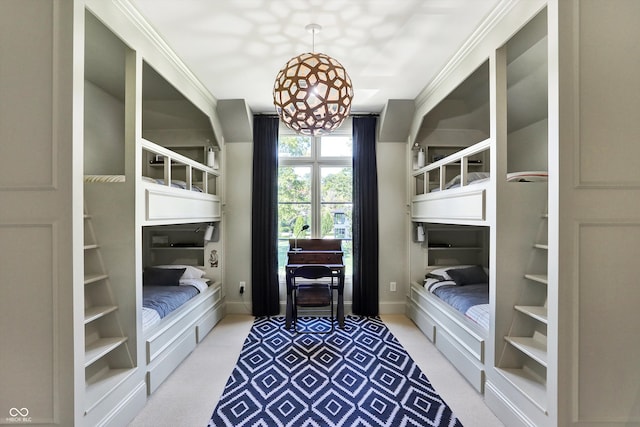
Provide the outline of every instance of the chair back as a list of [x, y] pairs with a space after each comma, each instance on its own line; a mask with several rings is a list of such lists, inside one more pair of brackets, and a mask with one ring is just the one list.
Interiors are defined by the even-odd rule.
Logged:
[[298, 267], [294, 270], [292, 275], [294, 278], [299, 277], [307, 279], [316, 279], [326, 277], [333, 277], [333, 273], [332, 269], [324, 265], [306, 265]]

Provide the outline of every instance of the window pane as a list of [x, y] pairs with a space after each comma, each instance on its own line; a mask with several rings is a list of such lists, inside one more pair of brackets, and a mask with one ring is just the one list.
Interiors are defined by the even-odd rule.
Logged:
[[311, 157], [311, 144], [312, 140], [310, 136], [288, 135], [290, 136], [284, 135], [279, 137], [278, 152], [279, 157]]
[[321, 153], [321, 157], [352, 157], [352, 140], [351, 136], [346, 135], [338, 136], [323, 136], [320, 141]]
[[303, 226], [307, 225], [311, 226], [311, 203], [278, 203], [278, 256], [279, 274], [284, 274], [284, 267], [288, 261], [287, 253], [289, 249], [289, 239], [299, 238], [300, 239], [309, 238], [310, 229], [302, 231]]
[[352, 204], [324, 204], [323, 202], [321, 209], [321, 238], [351, 239], [351, 230]]
[[311, 199], [311, 167], [308, 166], [302, 167], [281, 166], [278, 171], [278, 203], [289, 202], [306, 202], [310, 203]]
[[[286, 256], [286, 246], [288, 239], [293, 238], [299, 233], [303, 225], [307, 224], [311, 226], [311, 167], [288, 167], [279, 167], [278, 186], [278, 238], [283, 240], [284, 256]], [[305, 237], [301, 232], [300, 237]]]
[[[343, 240], [344, 259], [346, 266], [346, 274], [352, 274], [352, 262], [351, 221], [353, 197], [352, 192], [353, 175], [350, 160], [352, 156], [352, 143], [351, 136], [339, 136], [311, 137], [288, 135], [281, 135], [279, 142], [279, 157], [284, 160], [279, 168], [278, 189], [278, 253], [279, 273], [284, 274], [283, 268], [287, 261], [287, 254], [289, 247], [289, 239], [297, 238], [338, 238]], [[301, 233], [302, 225], [310, 225], [310, 230]], [[311, 224], [312, 218], [320, 223]]]
[[321, 167], [321, 202], [352, 202], [353, 193], [352, 192], [352, 188], [353, 176], [351, 167]]

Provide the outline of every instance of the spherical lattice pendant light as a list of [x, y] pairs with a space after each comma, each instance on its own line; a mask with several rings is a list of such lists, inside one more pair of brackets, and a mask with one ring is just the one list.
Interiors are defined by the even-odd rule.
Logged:
[[[274, 86], [273, 95], [276, 111], [285, 125], [298, 133], [306, 135], [320, 135], [329, 133], [339, 127], [350, 113], [353, 94], [353, 90], [351, 80], [345, 69], [337, 60], [323, 53], [304, 53], [289, 60], [277, 75]], [[310, 24], [305, 27], [314, 35], [321, 27], [316, 24]]]

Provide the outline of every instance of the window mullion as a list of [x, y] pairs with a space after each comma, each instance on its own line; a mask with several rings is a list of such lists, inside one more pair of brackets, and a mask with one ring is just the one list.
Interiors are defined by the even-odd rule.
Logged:
[[321, 211], [320, 207], [321, 199], [321, 187], [320, 178], [321, 176], [319, 159], [320, 151], [320, 137], [313, 137], [312, 146], [312, 153], [313, 157], [312, 172], [313, 176], [312, 181], [312, 238], [321, 238]]

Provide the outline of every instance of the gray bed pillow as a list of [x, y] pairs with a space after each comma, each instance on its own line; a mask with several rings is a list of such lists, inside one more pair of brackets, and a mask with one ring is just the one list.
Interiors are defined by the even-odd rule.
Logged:
[[179, 268], [173, 269], [161, 268], [147, 267], [143, 273], [143, 286], [178, 286], [181, 277], [185, 271], [185, 268]]
[[455, 283], [460, 286], [472, 284], [488, 283], [488, 277], [483, 267], [478, 265], [479, 266], [475, 266], [459, 269], [452, 269], [447, 271], [448, 274]]
[[436, 279], [442, 281], [448, 280], [448, 279], [441, 275], [431, 273], [428, 273], [425, 275], [425, 279], [430, 279], [428, 278]]

